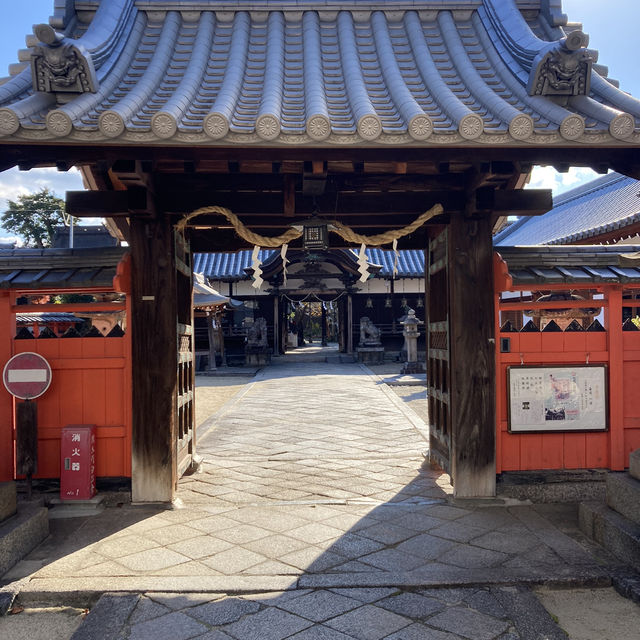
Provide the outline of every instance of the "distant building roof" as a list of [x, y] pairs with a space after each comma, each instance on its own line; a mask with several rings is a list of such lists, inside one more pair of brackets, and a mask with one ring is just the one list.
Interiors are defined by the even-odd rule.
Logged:
[[16, 314], [16, 321], [19, 323], [36, 323], [59, 322], [77, 322], [80, 318], [72, 313], [54, 313], [48, 312], [38, 313], [23, 314]]
[[[244, 250], [232, 253], [195, 253], [194, 259], [193, 273], [200, 273], [211, 280], [225, 280], [229, 281], [251, 279], [244, 269], [251, 267], [252, 250]], [[399, 250], [398, 255], [398, 277], [424, 277], [424, 252], [420, 250]], [[371, 264], [383, 265], [379, 276], [385, 278], [392, 277], [395, 258], [394, 251], [374, 248], [369, 248], [366, 252], [368, 260]], [[260, 250], [259, 257], [262, 263], [267, 262], [276, 252], [272, 250]]]
[[[574, 246], [504, 246], [495, 248], [506, 262], [514, 285], [526, 285], [537, 286], [549, 284], [566, 284], [569, 289], [572, 285], [609, 282], [640, 284], [640, 258], [637, 258], [640, 246], [626, 245], [576, 245]], [[624, 256], [630, 256], [632, 260], [625, 260]], [[622, 266], [628, 263], [633, 266]]]
[[33, 249], [27, 248], [8, 250], [0, 250], [0, 288], [32, 290], [43, 289], [97, 287], [111, 288], [118, 264], [126, 250], [118, 247], [99, 249]]
[[[111, 247], [118, 246], [118, 240], [111, 235], [106, 227], [99, 225], [74, 225], [73, 244], [74, 248], [88, 248]], [[63, 249], [69, 247], [69, 243], [70, 231], [68, 227], [56, 227], [52, 248], [58, 248]]]
[[221, 306], [229, 302], [231, 300], [227, 297], [222, 295], [217, 291], [206, 284], [204, 276], [195, 272], [193, 281], [194, 303], [194, 307], [199, 308], [203, 308]]
[[597, 242], [599, 236], [620, 230], [620, 238], [626, 236], [624, 229], [640, 223], [640, 182], [616, 173], [611, 173], [574, 189], [554, 198], [554, 208], [542, 216], [521, 218], [496, 235], [494, 241], [495, 246], [510, 245], [562, 244], [582, 243], [589, 240]]

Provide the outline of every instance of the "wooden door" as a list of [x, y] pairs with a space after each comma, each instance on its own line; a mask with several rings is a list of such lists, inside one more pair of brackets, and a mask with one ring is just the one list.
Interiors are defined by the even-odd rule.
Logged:
[[450, 365], [451, 361], [449, 312], [448, 229], [446, 228], [430, 239], [427, 254], [426, 275], [427, 306], [426, 310], [427, 348], [428, 416], [430, 429], [430, 449], [432, 458], [447, 472], [451, 473], [451, 411], [450, 394], [451, 378]]
[[192, 277], [192, 263], [189, 243], [181, 233], [175, 232], [176, 299], [177, 305], [177, 378], [174, 410], [175, 414], [176, 480], [180, 477], [192, 466], [196, 443], [195, 434], [195, 370]]

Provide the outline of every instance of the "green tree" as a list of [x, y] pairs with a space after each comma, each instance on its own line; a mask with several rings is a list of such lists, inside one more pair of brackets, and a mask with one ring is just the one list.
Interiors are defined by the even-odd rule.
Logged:
[[1, 224], [6, 230], [14, 233], [22, 238], [27, 246], [42, 248], [52, 245], [56, 227], [64, 224], [64, 201], [56, 196], [48, 188], [44, 188], [40, 191], [33, 194], [19, 196], [16, 202], [8, 200], [8, 209], [0, 217]]

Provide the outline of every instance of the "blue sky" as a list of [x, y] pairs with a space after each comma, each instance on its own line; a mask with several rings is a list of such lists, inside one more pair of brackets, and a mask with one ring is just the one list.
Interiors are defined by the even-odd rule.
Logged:
[[[640, 98], [640, 74], [638, 70], [638, 26], [640, 22], [640, 0], [563, 0], [563, 9], [572, 22], [582, 22], [584, 31], [590, 35], [590, 48], [598, 50], [600, 54], [599, 63], [609, 66], [609, 76], [619, 80], [622, 89]], [[32, 25], [47, 21], [53, 10], [54, 0], [26, 0], [13, 4], [13, 10], [4, 9], [0, 26], [0, 77], [7, 75], [9, 65], [18, 59], [17, 51], [25, 46], [25, 36], [32, 32]], [[36, 191], [46, 185], [59, 196], [63, 197], [66, 190], [82, 189], [82, 184], [79, 174], [75, 171], [60, 173], [53, 169], [22, 172], [13, 169], [0, 174], [0, 212], [6, 209], [6, 199], [14, 199], [21, 194]], [[573, 169], [567, 174], [557, 174], [552, 168], [541, 168], [536, 170], [530, 183], [530, 187], [553, 188], [556, 194], [596, 176], [591, 171], [582, 169]], [[0, 237], [4, 234], [0, 227]]]

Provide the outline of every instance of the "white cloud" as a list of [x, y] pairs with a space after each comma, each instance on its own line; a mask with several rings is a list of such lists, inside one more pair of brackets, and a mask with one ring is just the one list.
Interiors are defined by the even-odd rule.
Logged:
[[558, 173], [553, 167], [547, 166], [535, 166], [532, 172], [531, 178], [527, 188], [546, 189], [552, 189], [554, 197], [568, 190], [595, 179], [600, 175], [588, 168], [576, 167], [571, 167], [567, 173]]
[[34, 169], [24, 172], [14, 168], [0, 174], [0, 211], [6, 209], [8, 199], [14, 200], [20, 195], [37, 192], [44, 188], [49, 188], [57, 196], [63, 198], [66, 190], [79, 190], [83, 189], [81, 174], [77, 169], [73, 168], [67, 172], [59, 172], [54, 168]]
[[[28, 171], [19, 171], [16, 167], [0, 173], [0, 213], [5, 212], [8, 206], [7, 200], [16, 200], [18, 196], [37, 192], [44, 188], [48, 188], [58, 197], [64, 199], [66, 190], [83, 190], [83, 185], [81, 175], [77, 169], [73, 168], [66, 172], [60, 172], [53, 168], [41, 168]], [[11, 236], [0, 226], [0, 238], [10, 240]], [[95, 224], [100, 221], [91, 221]]]

